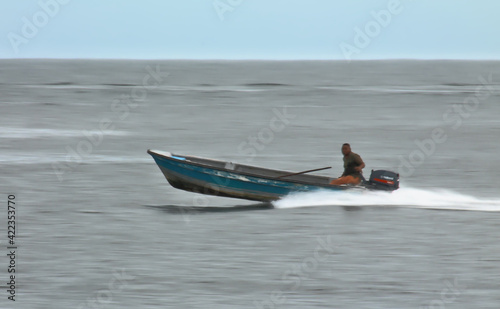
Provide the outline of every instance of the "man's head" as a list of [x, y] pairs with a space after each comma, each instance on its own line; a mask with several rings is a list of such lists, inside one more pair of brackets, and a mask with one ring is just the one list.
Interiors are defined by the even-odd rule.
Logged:
[[345, 156], [349, 155], [351, 153], [351, 149], [350, 144], [346, 143], [345, 142], [342, 146], [342, 154]]

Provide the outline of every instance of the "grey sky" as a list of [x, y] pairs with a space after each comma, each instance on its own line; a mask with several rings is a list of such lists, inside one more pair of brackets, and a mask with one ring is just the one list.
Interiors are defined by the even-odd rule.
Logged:
[[0, 47], [0, 58], [127, 58], [196, 59], [356, 59], [403, 58], [500, 59], [500, 17], [500, 0], [352, 0], [348, 1], [324, 0], [147, 0], [140, 1], [124, 0], [49, 0], [25, 1], [2, 1]]

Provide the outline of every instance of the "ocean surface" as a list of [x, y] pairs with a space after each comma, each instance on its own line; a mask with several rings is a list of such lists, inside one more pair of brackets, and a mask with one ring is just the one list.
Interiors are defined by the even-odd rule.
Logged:
[[[0, 262], [0, 308], [457, 308], [500, 308], [500, 141], [500, 62], [464, 61], [295, 61], [129, 61], [89, 60], [0, 60], [0, 191], [3, 207], [0, 216], [2, 258]], [[315, 174], [336, 177], [342, 173], [341, 144], [347, 142], [366, 161], [365, 176], [373, 169], [390, 169], [401, 173], [401, 188], [393, 193], [341, 193], [321, 192], [292, 195], [270, 205], [241, 200], [203, 196], [171, 188], [146, 150], [155, 149], [296, 172], [329, 166], [333, 168]], [[16, 302], [8, 300], [7, 196], [16, 195]]]

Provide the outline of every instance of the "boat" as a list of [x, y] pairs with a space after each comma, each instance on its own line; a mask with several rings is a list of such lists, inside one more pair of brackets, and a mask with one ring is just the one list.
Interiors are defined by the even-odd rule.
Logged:
[[399, 174], [385, 170], [372, 170], [369, 180], [363, 179], [359, 185], [332, 185], [328, 183], [333, 179], [325, 176], [310, 175], [303, 172], [296, 173], [285, 171], [264, 168], [224, 161], [216, 160], [193, 156], [181, 155], [155, 150], [146, 151], [151, 155], [167, 180], [174, 188], [202, 194], [267, 202], [278, 200], [283, 197], [295, 192], [308, 192], [322, 190], [338, 191], [351, 190], [374, 190], [393, 191], [399, 189]]

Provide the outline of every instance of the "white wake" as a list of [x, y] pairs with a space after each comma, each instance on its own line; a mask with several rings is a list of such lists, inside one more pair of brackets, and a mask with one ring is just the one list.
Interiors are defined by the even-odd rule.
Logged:
[[483, 199], [443, 189], [429, 190], [410, 188], [401, 188], [393, 192], [369, 191], [322, 191], [292, 194], [272, 204], [277, 208], [292, 208], [314, 206], [388, 206], [452, 210], [464, 210], [500, 212], [500, 198], [490, 199]]

